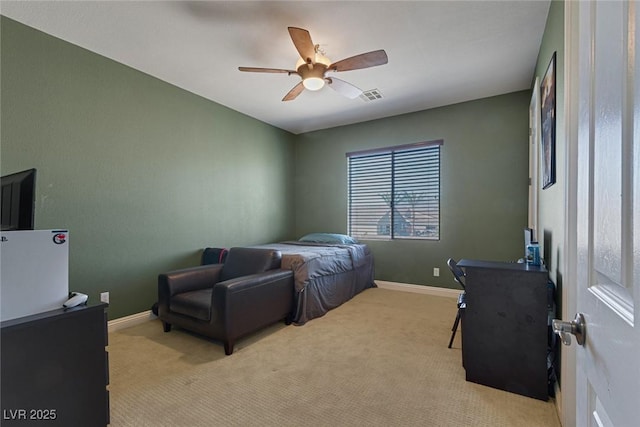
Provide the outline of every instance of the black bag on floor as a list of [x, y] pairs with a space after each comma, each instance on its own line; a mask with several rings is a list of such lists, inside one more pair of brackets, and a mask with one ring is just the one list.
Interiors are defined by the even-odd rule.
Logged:
[[208, 247], [203, 250], [201, 261], [201, 265], [214, 264], [219, 264], [224, 263], [228, 252], [228, 250], [224, 248], [210, 248]]

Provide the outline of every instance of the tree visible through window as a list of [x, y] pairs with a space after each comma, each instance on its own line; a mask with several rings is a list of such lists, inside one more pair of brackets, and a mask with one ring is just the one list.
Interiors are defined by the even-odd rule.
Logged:
[[357, 152], [347, 153], [348, 161], [348, 233], [359, 239], [383, 240], [398, 239], [421, 239], [438, 240], [440, 233], [440, 147], [444, 141], [433, 141]]

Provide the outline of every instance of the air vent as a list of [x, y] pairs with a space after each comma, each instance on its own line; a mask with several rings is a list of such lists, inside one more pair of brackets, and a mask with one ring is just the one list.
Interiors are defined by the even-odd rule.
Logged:
[[382, 94], [379, 89], [370, 89], [372, 90], [363, 91], [362, 95], [360, 95], [360, 98], [367, 102], [378, 100], [383, 98]]

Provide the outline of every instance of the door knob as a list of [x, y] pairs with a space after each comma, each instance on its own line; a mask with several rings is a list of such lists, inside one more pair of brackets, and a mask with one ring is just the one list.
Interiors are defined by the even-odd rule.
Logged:
[[586, 332], [584, 318], [583, 314], [577, 313], [574, 319], [570, 322], [557, 319], [552, 319], [552, 326], [554, 333], [560, 336], [564, 345], [571, 345], [571, 339], [570, 335], [574, 335], [578, 344], [580, 345], [584, 345]]

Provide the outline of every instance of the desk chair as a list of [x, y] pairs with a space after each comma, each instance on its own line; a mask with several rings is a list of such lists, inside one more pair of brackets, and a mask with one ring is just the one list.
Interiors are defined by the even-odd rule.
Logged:
[[455, 281], [463, 288], [463, 292], [459, 294], [457, 302], [458, 311], [452, 328], [452, 333], [448, 347], [451, 348], [455, 337], [460, 320], [461, 316], [461, 311], [466, 308], [465, 293], [466, 288], [464, 282], [465, 273], [459, 266], [458, 268], [457, 262], [452, 258], [448, 258], [447, 264], [453, 275]]

